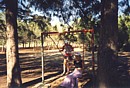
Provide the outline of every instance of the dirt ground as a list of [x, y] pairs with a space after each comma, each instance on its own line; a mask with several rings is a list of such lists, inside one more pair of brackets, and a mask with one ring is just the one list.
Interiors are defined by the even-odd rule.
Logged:
[[[40, 49], [21, 49], [19, 50], [20, 64], [22, 71], [21, 73], [23, 86], [26, 88], [31, 88], [42, 81], [41, 76], [42, 78], [42, 73], [41, 58], [41, 54]], [[55, 88], [55, 85], [59, 84], [61, 82], [60, 80], [58, 84], [57, 78], [58, 80], [60, 77], [62, 81], [65, 76], [61, 76], [62, 71], [62, 67], [63, 57], [61, 53], [56, 50], [46, 50], [44, 53], [44, 63], [45, 67], [44, 69], [45, 73], [44, 75], [45, 81], [44, 79], [45, 83], [48, 83], [52, 85], [52, 87], [50, 88]], [[0, 52], [0, 79], [3, 79], [1, 80], [0, 81], [0, 88], [6, 88], [6, 60], [5, 56], [6, 57], [4, 52]], [[82, 50], [80, 49], [76, 49], [76, 51], [78, 51], [82, 53]]]
[[[20, 61], [20, 65], [22, 69], [21, 75], [22, 77], [23, 88], [37, 88], [37, 86], [40, 82], [41, 84], [42, 78], [41, 78], [42, 76], [41, 53], [39, 49], [20, 49], [19, 52]], [[52, 86], [50, 87], [53, 88], [57, 88], [57, 87], [63, 80], [65, 76], [63, 76], [61, 75], [62, 71], [62, 67], [63, 57], [61, 53], [56, 50], [45, 50], [44, 55], [45, 56], [44, 59], [44, 80], [45, 78], [44, 82]], [[79, 88], [87, 88], [86, 85], [86, 84], [90, 82], [92, 78], [92, 69], [91, 62], [92, 62], [91, 57], [91, 53], [89, 52], [85, 52], [85, 59], [84, 57], [85, 62], [85, 66], [86, 66], [83, 74], [83, 78], [79, 79]], [[6, 88], [6, 63], [5, 54], [4, 52], [0, 52], [0, 88]], [[130, 52], [123, 52], [118, 54], [121, 56], [121, 61], [128, 66], [130, 66]], [[82, 51], [83, 50], [79, 49], [74, 50], [82, 53]], [[130, 77], [130, 67], [127, 71]], [[96, 55], [95, 56], [96, 58]]]

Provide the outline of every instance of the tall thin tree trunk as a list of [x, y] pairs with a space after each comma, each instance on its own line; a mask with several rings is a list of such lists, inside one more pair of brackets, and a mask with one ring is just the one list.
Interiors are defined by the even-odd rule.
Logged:
[[115, 80], [114, 77], [113, 69], [115, 66], [114, 62], [116, 62], [117, 56], [117, 41], [118, 25], [118, 0], [101, 0], [102, 5], [101, 14], [101, 21], [100, 38], [99, 46], [98, 57], [98, 82], [97, 80], [98, 84], [98, 88], [114, 88], [115, 83], [114, 80]]
[[17, 26], [17, 10], [18, 0], [6, 0], [6, 25], [7, 37], [6, 50], [7, 48], [6, 52], [7, 66], [7, 87], [10, 88], [16, 88], [20, 87], [22, 83], [21, 78], [21, 73], [19, 61], [18, 46], [18, 41]]

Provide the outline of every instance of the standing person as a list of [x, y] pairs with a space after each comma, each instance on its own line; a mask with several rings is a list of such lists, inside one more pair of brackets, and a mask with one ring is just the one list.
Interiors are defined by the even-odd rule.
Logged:
[[63, 74], [67, 73], [65, 72], [69, 73], [70, 69], [69, 62], [73, 59], [72, 56], [72, 51], [74, 51], [74, 48], [69, 44], [67, 40], [66, 39], [65, 44], [60, 51], [64, 51], [64, 56], [63, 69]]
[[75, 68], [73, 72], [66, 76], [63, 82], [61, 83], [60, 88], [78, 88], [78, 78], [81, 78], [82, 76], [82, 72], [84, 63], [82, 59], [81, 58], [81, 54], [80, 53], [76, 53], [74, 56], [74, 62]]

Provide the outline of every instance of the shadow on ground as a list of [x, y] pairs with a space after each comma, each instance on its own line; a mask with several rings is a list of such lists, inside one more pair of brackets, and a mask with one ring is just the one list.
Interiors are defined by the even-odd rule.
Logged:
[[[41, 76], [42, 72], [40, 71], [42, 70], [40, 53], [32, 53], [22, 52], [24, 53], [20, 53], [19, 58], [20, 56], [20, 64], [22, 72], [21, 74], [22, 76], [23, 83], [23, 87], [27, 88], [28, 87], [32, 86], [42, 81]], [[129, 85], [130, 79], [130, 54], [129, 52], [125, 52], [123, 53], [119, 53], [120, 55], [119, 54], [118, 66], [116, 72], [117, 74], [118, 88], [130, 88], [130, 83]], [[54, 52], [51, 52], [51, 54], [47, 53], [46, 54], [44, 59], [45, 63], [44, 65], [45, 75], [45, 80], [59, 75], [62, 71], [62, 66], [63, 58], [61, 54], [54, 54]], [[6, 76], [6, 63], [5, 54], [0, 54], [0, 77], [5, 76]], [[82, 79], [80, 80], [81, 82], [87, 79], [87, 78], [91, 80], [82, 87], [83, 88], [91, 88], [95, 85], [92, 84], [95, 84], [93, 80], [94, 79], [96, 79], [96, 77], [93, 77], [93, 76], [90, 71], [90, 73], [84, 74], [84, 78], [86, 79]], [[91, 61], [92, 60], [85, 60], [86, 62], [90, 62], [87, 66], [91, 66]], [[56, 79], [51, 80], [53, 81]], [[2, 84], [1, 82], [0, 84]]]

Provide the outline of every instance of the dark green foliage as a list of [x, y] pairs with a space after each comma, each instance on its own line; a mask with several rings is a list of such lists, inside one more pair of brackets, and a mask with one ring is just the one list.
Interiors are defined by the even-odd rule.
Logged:
[[128, 52], [130, 52], [130, 43], [127, 43], [123, 45], [123, 49], [121, 50]]
[[72, 42], [76, 42], [77, 41], [77, 37], [73, 35], [75, 34], [72, 33], [70, 34], [68, 34], [64, 35], [64, 39], [67, 40], [71, 41]]
[[[69, 26], [71, 26], [67, 23], [72, 20], [75, 21], [75, 19], [81, 17], [86, 26], [84, 27], [88, 26], [90, 20], [91, 21], [98, 13], [99, 15], [100, 9], [100, 2], [97, 0], [85, 0], [87, 1], [81, 0], [53, 0], [55, 1], [47, 0], [28, 0], [29, 3], [30, 1], [30, 5], [31, 7], [35, 7], [35, 11], [36, 10], [42, 11], [45, 16], [50, 16], [48, 17], [56, 16], [62, 21]], [[95, 17], [98, 18], [98, 17], [99, 16]], [[73, 16], [73, 20], [72, 18]]]
[[[43, 16], [33, 15], [31, 16], [34, 18], [30, 19], [30, 20], [35, 22], [43, 32], [45, 28], [47, 25], [47, 24], [44, 20], [48, 19], [47, 18]], [[49, 18], [48, 21], [50, 21]]]
[[77, 41], [77, 37], [72, 33], [70, 34], [63, 34], [59, 35], [59, 40], [68, 40], [70, 42], [76, 42]]
[[78, 37], [80, 41], [80, 42], [85, 43], [86, 41], [86, 43], [90, 42], [91, 38], [91, 34], [89, 33], [85, 34], [87, 33], [81, 32], [81, 34], [80, 32]]
[[[119, 20], [118, 29], [119, 29], [118, 34], [118, 49], [121, 50], [125, 51], [126, 49], [123, 48], [127, 46], [128, 46], [130, 42], [129, 39], [130, 34], [129, 33], [129, 29], [130, 31], [129, 26], [129, 20], [128, 22], [129, 16], [123, 16], [125, 17], [119, 16]], [[127, 52], [128, 50], [130, 48], [127, 48]]]
[[119, 30], [118, 37], [118, 48], [121, 49], [122, 48], [124, 44], [128, 43], [129, 35], [128, 36], [127, 31], [123, 30]]
[[5, 16], [3, 12], [1, 12], [0, 15], [0, 45], [4, 45], [3, 46], [5, 45], [6, 37], [6, 29], [5, 20]]

